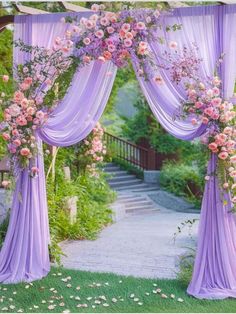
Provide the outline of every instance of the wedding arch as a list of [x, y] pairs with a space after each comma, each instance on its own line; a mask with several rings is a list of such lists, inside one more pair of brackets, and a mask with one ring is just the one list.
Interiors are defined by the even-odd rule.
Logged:
[[[48, 247], [50, 240], [47, 211], [47, 205], [42, 147], [42, 141], [55, 146], [67, 146], [75, 144], [87, 136], [101, 116], [108, 100], [116, 74], [116, 65], [111, 61], [99, 60], [94, 61], [85, 60], [88, 64], [83, 67], [79, 65], [66, 95], [49, 115], [45, 123], [35, 131], [35, 142], [38, 148], [34, 161], [22, 169], [18, 167], [15, 172], [17, 177], [12, 206], [10, 221], [5, 241], [0, 254], [0, 281], [6, 283], [16, 283], [22, 281], [33, 281], [46, 276], [50, 269]], [[217, 299], [236, 296], [236, 223], [232, 208], [232, 200], [228, 189], [223, 190], [216, 175], [216, 169], [218, 164], [217, 149], [211, 149], [212, 153], [208, 165], [207, 176], [201, 212], [197, 253], [192, 280], [186, 292], [198, 298]], [[162, 22], [165, 27], [159, 31], [167, 42], [176, 41], [180, 49], [191, 48], [192, 43], [197, 43], [201, 60], [201, 74], [203, 79], [207, 80], [214, 75], [219, 56], [225, 53], [224, 61], [219, 64], [219, 79], [222, 84], [220, 94], [222, 98], [230, 100], [233, 96], [236, 73], [236, 5], [191, 7], [177, 9], [163, 17]], [[158, 120], [169, 133], [183, 140], [191, 140], [202, 136], [209, 130], [206, 123], [199, 123], [184, 119], [174, 118], [182, 102], [187, 102], [191, 98], [181, 84], [174, 84], [169, 72], [163, 67], [159, 67], [160, 85], [140, 74], [142, 59], [131, 56], [139, 83], [153, 113]], [[68, 30], [68, 23], [63, 23], [61, 19], [69, 20], [89, 18], [94, 12], [52, 14], [27, 16], [21, 15], [15, 17], [14, 26], [14, 39], [23, 41], [26, 45], [50, 48], [54, 45], [55, 38], [62, 38]], [[31, 55], [30, 49], [21, 50], [19, 44], [14, 47], [14, 63], [20, 65], [30, 61]], [[149, 45], [155, 64], [163, 63], [159, 55], [166, 50], [154, 39], [149, 39]], [[181, 25], [181, 32], [167, 32], [167, 25]], [[38, 91], [43, 94], [37, 103], [42, 104], [46, 89]], [[26, 76], [22, 75], [24, 88], [33, 83], [24, 80]], [[15, 102], [22, 101], [21, 94], [16, 94]], [[22, 157], [26, 156], [30, 152], [23, 150]], [[143, 70], [150, 71], [152, 66], [148, 66]], [[28, 71], [23, 68], [22, 74]], [[231, 151], [235, 152], [235, 144]], [[219, 84], [215, 81], [215, 88]], [[6, 134], [6, 140], [10, 140]], [[27, 122], [21, 121], [22, 125]]]

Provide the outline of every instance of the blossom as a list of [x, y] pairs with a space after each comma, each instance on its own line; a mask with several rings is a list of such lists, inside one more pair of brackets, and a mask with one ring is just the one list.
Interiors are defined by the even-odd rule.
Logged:
[[10, 183], [10, 181], [6, 180], [5, 180], [1, 182], [2, 187], [5, 188], [9, 187]]
[[164, 81], [162, 77], [160, 76], [155, 76], [153, 80], [155, 80], [153, 81], [159, 85], [163, 85], [164, 83]]
[[205, 176], [205, 180], [208, 181], [210, 180], [210, 176], [206, 175], [208, 176]]
[[21, 90], [25, 91], [29, 89], [30, 87], [30, 85], [25, 83], [24, 81], [23, 83], [22, 83], [19, 85], [21, 89]]
[[103, 30], [99, 29], [101, 30], [99, 30], [95, 32], [95, 36], [99, 38], [100, 39], [104, 37], [104, 33]]
[[220, 79], [218, 79], [220, 78], [216, 76], [214, 77], [212, 82], [214, 86], [219, 86], [221, 83]]
[[223, 185], [224, 190], [225, 189], [229, 188], [229, 183], [227, 182], [226, 181]]
[[105, 17], [104, 17], [100, 19], [100, 24], [104, 26], [108, 26], [110, 24], [109, 19], [108, 19]]
[[209, 120], [207, 117], [203, 117], [202, 120], [203, 125], [204, 124], [208, 124]]
[[18, 116], [16, 119], [16, 123], [20, 126], [24, 126], [27, 125], [27, 121], [24, 116], [20, 115], [22, 116]]
[[91, 10], [93, 10], [95, 12], [99, 11], [99, 5], [98, 4], [94, 4], [91, 6]]
[[197, 125], [198, 122], [196, 118], [192, 118], [191, 121], [192, 125]]
[[218, 146], [217, 145], [215, 142], [213, 142], [208, 145], [209, 149], [213, 151], [214, 150], [216, 150]]
[[19, 146], [21, 145], [21, 141], [19, 139], [15, 139], [13, 142], [14, 145]]
[[8, 109], [9, 109], [9, 114], [14, 117], [18, 116], [21, 112], [21, 111], [20, 107], [16, 104], [12, 104]]
[[121, 28], [124, 32], [128, 32], [129, 31], [131, 27], [129, 23], [124, 23], [121, 27]]
[[4, 75], [2, 76], [3, 82], [8, 82], [9, 78], [9, 76], [8, 75]]
[[11, 140], [10, 139], [10, 135], [8, 133], [4, 132], [2, 135], [3, 139], [7, 141]]
[[228, 153], [226, 152], [222, 152], [218, 154], [218, 157], [223, 160], [227, 159], [228, 155]]
[[91, 61], [91, 57], [87, 56], [83, 56], [83, 62], [88, 63]]
[[90, 38], [87, 37], [83, 39], [83, 43], [86, 45], [89, 45], [91, 41]]
[[236, 170], [234, 170], [230, 172], [229, 175], [233, 178], [235, 178], [236, 176]]
[[124, 38], [124, 43], [125, 47], [131, 47], [133, 43], [131, 39], [126, 38], [125, 40]]
[[23, 156], [29, 156], [30, 152], [31, 151], [27, 148], [23, 148], [20, 150], [20, 154]]
[[236, 155], [234, 155], [230, 157], [230, 162], [232, 163], [236, 163]]
[[31, 85], [33, 81], [32, 77], [27, 77], [24, 79], [24, 83], [28, 85]]
[[104, 57], [103, 56], [99, 56], [98, 59], [99, 61], [104, 62], [106, 61]]
[[20, 103], [23, 98], [24, 98], [24, 94], [20, 91], [16, 91], [14, 94], [14, 98], [13, 96], [14, 102], [19, 103]]
[[153, 13], [156, 18], [159, 18], [160, 14], [160, 11], [159, 10], [155, 10], [154, 13]]
[[31, 169], [31, 171], [34, 175], [35, 174], [39, 173], [39, 168], [35, 166], [34, 165]]
[[110, 35], [111, 34], [115, 32], [115, 29], [112, 27], [111, 26], [107, 27], [107, 31]]
[[112, 56], [111, 52], [107, 51], [104, 51], [103, 55], [106, 60], [110, 60], [112, 57]]
[[139, 22], [136, 24], [136, 28], [139, 30], [143, 30], [147, 28], [146, 27], [144, 23], [143, 22]]
[[37, 96], [35, 100], [36, 104], [39, 105], [43, 103], [43, 98], [41, 96]]
[[170, 41], [169, 44], [169, 48], [174, 49], [176, 49], [178, 45], [177, 42], [173, 41]]
[[109, 45], [108, 46], [108, 51], [113, 52], [117, 49], [116, 48], [115, 45], [111, 44]]

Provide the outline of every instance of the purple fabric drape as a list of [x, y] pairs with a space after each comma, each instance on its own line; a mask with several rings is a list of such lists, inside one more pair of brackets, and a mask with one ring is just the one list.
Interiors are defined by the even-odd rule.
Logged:
[[[212, 177], [206, 185], [203, 199], [198, 237], [198, 244], [197, 253], [192, 280], [187, 290], [189, 294], [198, 298], [217, 299], [229, 297], [236, 297], [236, 236], [235, 217], [230, 211], [231, 207], [229, 195], [224, 195], [228, 201], [228, 205], [223, 205], [222, 194], [217, 177], [211, 173], [216, 169], [217, 161], [217, 156], [212, 154], [208, 166], [208, 172]], [[191, 43], [197, 43], [203, 62], [201, 73], [202, 77], [213, 76], [216, 62], [223, 51], [226, 55], [220, 69], [220, 74], [223, 84], [223, 95], [227, 100], [233, 96], [236, 73], [235, 63], [236, 59], [236, 5], [226, 6], [207, 6], [176, 9], [173, 15], [165, 18], [165, 25], [182, 24], [182, 31], [163, 33], [167, 42], [173, 40], [177, 42], [180, 49], [184, 46], [190, 47]], [[188, 121], [180, 121], [173, 119], [177, 109], [185, 98], [184, 88], [181, 84], [177, 86], [171, 82], [169, 73], [164, 70], [160, 71], [166, 85], [159, 86], [151, 81], [147, 81], [137, 76], [144, 94], [155, 116], [167, 131], [180, 139], [191, 140], [204, 134], [205, 129], [204, 125], [192, 126]], [[151, 42], [150, 44], [158, 64], [160, 60], [160, 52], [167, 48], [158, 46], [156, 42]]]
[[[39, 176], [34, 178], [29, 177], [29, 169], [22, 170], [18, 174], [11, 211], [10, 221], [5, 241], [2, 249], [0, 253], [0, 281], [6, 283], [15, 283], [23, 281], [31, 281], [42, 278], [49, 272], [50, 267], [48, 247], [50, 239], [48, 221], [46, 193], [42, 146], [42, 139], [49, 144], [59, 146], [66, 146], [74, 144], [86, 137], [91, 131], [100, 117], [108, 99], [112, 87], [116, 72], [116, 67], [110, 63], [103, 64], [99, 62], [95, 62], [77, 71], [70, 87], [68, 93], [55, 110], [45, 126], [39, 130], [37, 142], [39, 149], [35, 164], [40, 170]], [[70, 15], [66, 13], [64, 14], [56, 14], [25, 16], [16, 16], [15, 23], [14, 40], [22, 39], [25, 43], [50, 48], [56, 36], [63, 36], [68, 26], [60, 21], [61, 17]], [[27, 61], [30, 56], [27, 53], [21, 52], [16, 47], [14, 50], [14, 62], [17, 64]], [[73, 13], [72, 15], [80, 17], [85, 16], [89, 16], [90, 12]]]

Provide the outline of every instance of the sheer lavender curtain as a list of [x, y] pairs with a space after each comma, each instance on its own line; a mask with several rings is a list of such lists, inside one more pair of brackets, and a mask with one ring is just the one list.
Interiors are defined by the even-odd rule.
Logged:
[[[37, 133], [39, 151], [36, 161], [36, 165], [40, 170], [39, 177], [31, 179], [27, 168], [18, 174], [13, 200], [9, 225], [5, 241], [0, 254], [0, 281], [6, 283], [16, 283], [22, 281], [31, 281], [42, 278], [49, 272], [50, 268], [48, 245], [50, 241], [44, 170], [42, 144], [42, 139], [49, 144], [59, 146], [66, 146], [74, 144], [81, 140], [89, 134], [99, 119], [107, 102], [113, 83], [116, 72], [116, 67], [110, 63], [103, 64], [96, 62], [77, 71], [70, 87], [68, 93], [58, 106], [46, 125]], [[14, 40], [21, 38], [26, 44], [43, 46], [48, 48], [52, 46], [55, 37], [61, 36], [65, 33], [67, 25], [60, 22], [61, 17], [70, 15], [77, 16], [89, 16], [90, 12], [85, 12], [81, 13], [74, 13], [38, 15], [28, 16], [15, 16], [15, 23]], [[14, 49], [14, 61], [17, 65], [29, 59], [29, 55], [21, 52], [17, 49]]]
[[[229, 195], [224, 195], [228, 202], [224, 207], [221, 197], [221, 191], [216, 177], [212, 175], [217, 165], [217, 156], [212, 154], [208, 166], [208, 174], [212, 177], [206, 184], [203, 199], [199, 229], [197, 253], [192, 280], [188, 288], [188, 293], [198, 298], [217, 299], [229, 297], [236, 297], [236, 228], [234, 215], [229, 212], [231, 208]], [[220, 74], [223, 84], [223, 96], [229, 100], [233, 95], [236, 73], [235, 63], [236, 59], [236, 5], [226, 6], [207, 6], [176, 9], [173, 15], [166, 17], [165, 23], [172, 25], [176, 23], [182, 24], [182, 31], [164, 33], [164, 37], [169, 41], [173, 40], [177, 42], [180, 48], [184, 46], [189, 47], [192, 42], [196, 42], [203, 60], [203, 65], [201, 69], [202, 77], [213, 76], [216, 62], [222, 52], [226, 53], [223, 64], [220, 69]], [[171, 81], [169, 75], [165, 70], [160, 72], [165, 81], [165, 86], [158, 86], [151, 82], [138, 77], [143, 92], [155, 116], [167, 131], [180, 139], [191, 140], [204, 133], [205, 127], [201, 125], [194, 127], [190, 123], [173, 119], [177, 108], [181, 105], [180, 100], [184, 100], [185, 96], [183, 85], [176, 86]], [[151, 42], [151, 47], [156, 57], [158, 62], [161, 48], [155, 42]]]

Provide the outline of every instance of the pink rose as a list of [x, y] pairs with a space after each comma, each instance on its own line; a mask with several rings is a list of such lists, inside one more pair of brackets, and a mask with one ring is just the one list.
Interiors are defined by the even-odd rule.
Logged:
[[11, 140], [10, 139], [10, 135], [9, 134], [4, 132], [2, 135], [3, 139], [7, 141]]
[[89, 56], [83, 56], [83, 62], [88, 63], [91, 61], [91, 57]]
[[2, 80], [3, 78], [3, 82], [8, 82], [9, 80], [9, 76], [7, 75], [3, 75]]
[[30, 85], [32, 84], [33, 80], [31, 77], [28, 77], [24, 79], [24, 83]]
[[21, 103], [20, 103], [22, 108], [26, 109], [28, 105], [28, 100], [25, 98], [24, 97], [21, 101]]
[[191, 121], [192, 125], [197, 125], [198, 122], [196, 118], [192, 118]]
[[86, 28], [90, 30], [91, 29], [95, 27], [95, 22], [90, 20], [87, 20], [85, 23]]
[[27, 125], [27, 121], [24, 116], [18, 116], [16, 119], [16, 123], [21, 126], [23, 126]]
[[233, 178], [235, 178], [236, 176], [236, 170], [233, 171], [228, 174]]
[[113, 52], [117, 49], [116, 48], [115, 45], [111, 44], [109, 45], [108, 46], [108, 51]]
[[205, 109], [204, 112], [206, 115], [211, 116], [212, 115], [214, 111], [212, 107], [209, 107]]
[[207, 117], [203, 117], [202, 120], [203, 125], [204, 124], [208, 124], [209, 120]]
[[19, 134], [18, 130], [17, 129], [13, 129], [12, 132], [13, 137], [14, 136], [18, 136]]
[[99, 30], [95, 32], [95, 36], [100, 39], [104, 37], [104, 34], [103, 30]]
[[43, 103], [43, 98], [41, 96], [37, 96], [35, 100], [36, 104], [39, 105]]
[[143, 22], [139, 22], [136, 24], [136, 28], [139, 30], [145, 30], [146, 28], [145, 24]]
[[231, 164], [232, 163], [236, 163], [236, 155], [234, 155], [230, 157]]
[[38, 168], [35, 166], [31, 168], [31, 172], [34, 174], [40, 173], [39, 172], [39, 168]]
[[210, 180], [210, 176], [206, 175], [208, 176], [205, 176], [205, 180], [208, 181]]
[[218, 157], [223, 160], [227, 159], [228, 155], [228, 153], [226, 152], [222, 152], [218, 154]]
[[3, 180], [1, 184], [3, 188], [5, 188], [9, 187], [10, 183], [10, 181], [6, 180], [4, 180], [4, 182]]
[[107, 27], [107, 32], [110, 34], [114, 33], [114, 31], [115, 31], [113, 27], [109, 26], [111, 27]]
[[23, 82], [23, 83], [20, 84], [20, 86], [21, 90], [25, 91], [29, 89], [30, 87], [30, 85]]
[[14, 94], [14, 100], [16, 103], [20, 103], [23, 98], [24, 98], [24, 94], [20, 91], [16, 91]]
[[217, 145], [215, 142], [213, 142], [209, 144], [208, 147], [209, 149], [213, 151], [214, 150], [216, 150], [218, 146]]
[[13, 142], [13, 145], [14, 143], [17, 147], [21, 145], [21, 141], [19, 139], [15, 139]]
[[131, 47], [133, 43], [131, 39], [125, 39], [124, 42], [125, 47]]
[[83, 39], [83, 43], [86, 45], [89, 45], [91, 41], [90, 38], [87, 37]]
[[45, 115], [43, 111], [39, 111], [36, 113], [36, 117], [40, 120], [44, 119], [44, 117]]
[[20, 150], [20, 154], [23, 156], [28, 156], [30, 154], [30, 150], [27, 148], [23, 148]]
[[214, 84], [212, 85], [219, 86], [221, 83], [220, 79], [216, 76], [215, 76], [212, 82]]
[[121, 27], [121, 28], [124, 32], [128, 32], [130, 29], [130, 24], [128, 23], [124, 23]]
[[99, 56], [98, 59], [98, 61], [105, 62], [106, 61], [104, 57], [103, 56]]
[[110, 22], [109, 21], [106, 17], [104, 17], [100, 19], [100, 24], [104, 26], [110, 25], [109, 24]]
[[232, 131], [232, 128], [230, 127], [225, 127], [223, 132], [225, 133], [223, 134], [231, 135]]
[[212, 105], [217, 107], [221, 104], [222, 100], [221, 98], [217, 97], [218, 98], [213, 98], [211, 102]]
[[133, 34], [131, 32], [127, 32], [125, 35], [125, 38], [129, 39], [133, 39]]
[[195, 103], [195, 108], [200, 109], [203, 105], [203, 103], [198, 101]]
[[35, 108], [32, 107], [28, 107], [26, 111], [28, 115], [33, 115], [35, 112]]
[[9, 109], [9, 114], [14, 117], [18, 116], [21, 112], [21, 111], [20, 107], [16, 104], [12, 104], [8, 109]]

